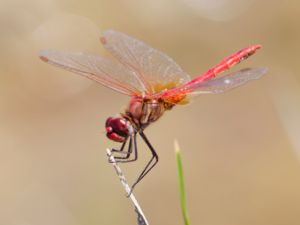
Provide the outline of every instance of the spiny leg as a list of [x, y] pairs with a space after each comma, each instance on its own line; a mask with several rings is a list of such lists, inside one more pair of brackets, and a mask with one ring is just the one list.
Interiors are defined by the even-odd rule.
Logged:
[[[132, 186], [131, 189], [131, 191], [128, 196], [131, 194], [135, 186], [147, 175], [150, 171], [158, 162], [158, 156], [155, 150], [152, 146], [143, 132], [142, 130], [141, 132], [139, 132], [140, 135], [143, 139], [147, 145], [150, 150], [152, 154], [152, 157], [145, 167], [144, 169], [135, 182]], [[153, 160], [155, 162], [152, 164]]]
[[[125, 155], [126, 158], [128, 154], [129, 156], [131, 152], [132, 138], [130, 135], [128, 149], [127, 151], [124, 151], [124, 149], [128, 140], [128, 138], [124, 141], [120, 149], [112, 149], [113, 154], [114, 153], [117, 153], [123, 155]], [[114, 156], [115, 159], [122, 159], [125, 157], [123, 156]]]
[[122, 144], [120, 149], [114, 149], [114, 148], [110, 151], [114, 152], [127, 154], [125, 153], [127, 152], [123, 152], [125, 146], [127, 142], [128, 138], [122, 143]]
[[[114, 149], [114, 147], [111, 151], [112, 153], [125, 154], [126, 154], [127, 156], [128, 152], [125, 152], [123, 151], [125, 147], [128, 140], [128, 137], [122, 144], [120, 149]], [[113, 158], [118, 159], [121, 157], [116, 156]], [[109, 163], [111, 163], [113, 162], [109, 160]], [[131, 140], [130, 141], [131, 143]], [[130, 144], [129, 145], [130, 147]]]
[[[149, 148], [152, 154], [152, 158], [151, 159], [148, 163], [145, 168], [142, 172], [137, 181], [138, 182], [144, 177], [145, 177], [148, 172], [150, 172], [150, 171], [158, 162], [158, 156], [156, 152], [156, 151], [151, 144], [148, 139], [142, 131], [140, 134], [143, 139]], [[153, 160], [155, 160], [154, 164], [150, 166], [150, 165]], [[147, 168], [148, 166], [148, 170]]]
[[[136, 131], [130, 138], [130, 140], [128, 150], [127, 152], [123, 152], [121, 153], [126, 153], [128, 154], [124, 157], [117, 157], [119, 158], [115, 157], [115, 158], [120, 159], [115, 161], [119, 163], [124, 163], [136, 161], [138, 158], [138, 154], [136, 140]], [[132, 137], [133, 139], [134, 156], [133, 159], [129, 159], [130, 156], [132, 152]]]

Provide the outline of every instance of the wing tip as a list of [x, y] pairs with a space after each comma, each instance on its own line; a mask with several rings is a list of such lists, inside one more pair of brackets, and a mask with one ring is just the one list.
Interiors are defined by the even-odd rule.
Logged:
[[107, 39], [103, 36], [102, 36], [99, 38], [101, 43], [104, 45], [108, 44], [107, 43]]
[[111, 34], [116, 32], [116, 31], [112, 29], [107, 29], [109, 30], [104, 30], [106, 31], [102, 32], [102, 36], [99, 38], [101, 43], [104, 45], [108, 44], [107, 43], [107, 36], [111, 35]]
[[43, 50], [39, 52], [39, 57], [42, 61], [47, 62], [50, 60], [48, 59], [50, 58], [46, 57], [46, 52], [47, 51]]
[[245, 72], [246, 71], [249, 70], [250, 73], [255, 71], [256, 75], [255, 77], [254, 75], [252, 79], [259, 79], [263, 76], [268, 72], [268, 68], [266, 67], [258, 67], [256, 68], [246, 68]]
[[267, 73], [268, 72], [268, 68], [266, 67], [259, 67], [255, 69], [259, 70], [261, 75], [263, 75]]
[[49, 62], [49, 59], [47, 57], [43, 56], [39, 56], [40, 59], [45, 62]]
[[102, 32], [102, 36], [106, 36], [112, 33], [116, 33], [117, 31], [113, 29], [108, 29]]

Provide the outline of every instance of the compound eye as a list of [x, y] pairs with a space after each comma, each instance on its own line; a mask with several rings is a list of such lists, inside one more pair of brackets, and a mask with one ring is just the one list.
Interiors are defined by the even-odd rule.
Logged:
[[106, 132], [109, 133], [111, 133], [113, 131], [112, 127], [108, 126], [106, 128]]
[[127, 139], [126, 138], [117, 134], [113, 132], [111, 133], [107, 133], [107, 135], [106, 135], [109, 139], [114, 141], [117, 142], [123, 142]]
[[[129, 134], [128, 125], [126, 119], [122, 118], [115, 118], [109, 117], [106, 121], [106, 123], [105, 123], [107, 135], [110, 139], [118, 141], [121, 141], [121, 139], [126, 138]], [[113, 136], [116, 135], [118, 136]]]
[[107, 118], [105, 125], [105, 127], [109, 127], [111, 122], [113, 118], [112, 117], [108, 117], [110, 118]]
[[119, 129], [120, 130], [127, 130], [127, 125], [125, 120], [124, 119], [120, 119], [120, 121], [119, 119], [117, 125]]
[[116, 125], [115, 129], [114, 129], [119, 135], [124, 136], [128, 136], [129, 134], [128, 125], [125, 119], [121, 118], [123, 119], [119, 119], [116, 123], [115, 125]]

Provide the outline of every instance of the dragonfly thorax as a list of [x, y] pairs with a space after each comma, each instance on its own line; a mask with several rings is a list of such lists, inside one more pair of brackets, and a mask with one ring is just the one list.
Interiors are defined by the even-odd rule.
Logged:
[[125, 118], [121, 117], [112, 118], [114, 117], [109, 117], [106, 121], [105, 125], [106, 129], [106, 135], [109, 139], [114, 141], [117, 142], [122, 142], [126, 141], [127, 137], [131, 135], [133, 132], [133, 128], [129, 121]]
[[170, 104], [166, 103], [160, 99], [149, 99], [139, 96], [136, 96], [132, 97], [126, 110], [125, 109], [125, 114], [121, 115], [128, 120], [133, 125], [136, 130], [141, 130], [145, 129], [148, 125], [154, 122], [160, 118], [166, 110], [172, 109], [173, 105], [174, 104]]

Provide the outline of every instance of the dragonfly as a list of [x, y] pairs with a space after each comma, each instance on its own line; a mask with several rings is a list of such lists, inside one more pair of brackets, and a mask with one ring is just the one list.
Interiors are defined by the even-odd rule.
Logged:
[[101, 84], [115, 91], [130, 97], [129, 103], [124, 112], [117, 117], [108, 117], [105, 123], [106, 135], [110, 140], [120, 143], [120, 147], [112, 150], [117, 162], [132, 162], [138, 160], [137, 134], [143, 140], [150, 151], [152, 156], [131, 187], [131, 190], [147, 175], [158, 162], [158, 154], [146, 136], [144, 130], [151, 124], [159, 119], [165, 112], [170, 110], [177, 105], [184, 105], [190, 102], [196, 96], [203, 94], [214, 94], [223, 93], [240, 86], [251, 80], [260, 79], [267, 71], [265, 67], [251, 68], [247, 68], [218, 77], [216, 76], [251, 56], [262, 46], [260, 45], [253, 45], [245, 48], [228, 57], [212, 68], [203, 74], [193, 79], [171, 58], [166, 54], [147, 45], [147, 44], [128, 35], [114, 30], [104, 31], [100, 41], [103, 45], [112, 55], [112, 59], [96, 55], [81, 53], [71, 53], [53, 50], [42, 50], [40, 53], [40, 59], [45, 62], [88, 78]]

